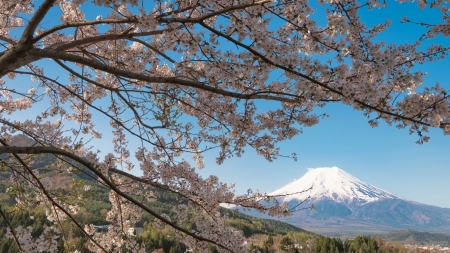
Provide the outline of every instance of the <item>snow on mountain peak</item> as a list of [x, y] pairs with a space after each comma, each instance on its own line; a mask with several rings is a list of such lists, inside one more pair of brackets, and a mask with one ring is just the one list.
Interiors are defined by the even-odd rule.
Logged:
[[[305, 199], [310, 196], [311, 200], [330, 199], [339, 202], [347, 203], [355, 201], [358, 203], [362, 204], [375, 201], [382, 199], [403, 199], [397, 196], [372, 185], [366, 183], [337, 167], [320, 167], [322, 168], [308, 169], [308, 172], [304, 176], [269, 194], [273, 196], [280, 195], [287, 195], [282, 198], [283, 202], [288, 202], [292, 200], [296, 200], [300, 201]], [[294, 194], [293, 193], [305, 191], [304, 193]], [[313, 189], [307, 191], [310, 187]]]

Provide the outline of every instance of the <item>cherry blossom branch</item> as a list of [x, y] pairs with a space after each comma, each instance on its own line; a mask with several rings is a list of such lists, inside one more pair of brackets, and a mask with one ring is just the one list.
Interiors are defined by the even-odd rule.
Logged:
[[230, 7], [225, 8], [219, 11], [217, 11], [195, 18], [157, 18], [160, 22], [171, 23], [171, 22], [186, 23], [198, 23], [209, 18], [217, 16], [233, 11], [237, 10], [241, 10], [252, 6], [262, 5], [265, 3], [271, 2], [271, 0], [261, 0], [259, 1], [254, 1], [250, 3], [246, 4], [237, 5], [233, 5]]
[[[196, 202], [193, 198], [187, 195], [181, 193], [177, 191], [171, 189], [167, 186], [156, 182], [149, 179], [141, 178], [125, 172], [121, 170], [113, 169], [110, 168], [109, 171], [110, 172], [121, 175], [128, 178], [132, 179], [133, 181], [140, 182], [146, 185], [149, 185], [156, 188], [174, 193], [182, 197], [191, 201], [191, 203], [202, 208], [202, 210], [203, 210], [208, 213], [211, 217], [215, 219], [214, 217], [209, 210], [205, 206], [201, 204]], [[249, 205], [248, 208], [249, 208], [253, 207]]]
[[[309, 30], [308, 29], [306, 26], [306, 25], [302, 27], [299, 26], [288, 19], [275, 12], [269, 8], [264, 5], [262, 5], [264, 9], [275, 15], [282, 20], [290, 24], [298, 29], [304, 33], [308, 33]], [[309, 32], [312, 38], [317, 42], [327, 47], [332, 50], [333, 50], [339, 53], [341, 50], [326, 43], [325, 43], [315, 36], [314, 37], [314, 33]]]
[[202, 22], [200, 22], [200, 25], [219, 36], [227, 39], [231, 41], [235, 44], [247, 50], [265, 62], [278, 68], [290, 73], [294, 74], [303, 78], [328, 90], [341, 96], [343, 96], [343, 93], [309, 76], [303, 74], [297, 71], [295, 71], [287, 67], [274, 62], [254, 49], [235, 39], [230, 36], [223, 33], [213, 28]]
[[156, 18], [160, 18], [168, 16], [175, 14], [177, 14], [185, 12], [193, 9], [200, 6], [200, 5], [197, 1], [197, 4], [180, 9], [170, 11], [166, 12], [163, 13], [156, 16]]
[[[133, 79], [135, 79], [152, 83], [170, 83], [204, 90], [230, 97], [242, 99], [262, 99], [286, 102], [294, 102], [296, 100], [279, 97], [264, 95], [258, 95], [261, 94], [267, 93], [274, 94], [280, 94], [300, 98], [302, 98], [293, 94], [277, 92], [264, 91], [247, 94], [232, 92], [212, 87], [200, 82], [191, 81], [174, 77], [156, 77], [138, 73], [131, 72], [110, 66], [102, 63], [96, 60], [84, 58], [84, 57], [76, 55], [44, 49], [33, 49], [30, 53], [31, 55], [42, 58], [50, 58], [69, 61], [87, 65], [87, 66], [107, 72], [111, 74], [122, 76]], [[335, 100], [325, 100], [322, 102], [333, 101]]]
[[[84, 159], [81, 158], [71, 152], [66, 151], [55, 147], [44, 147], [40, 146], [32, 147], [28, 147], [8, 146], [4, 141], [0, 140], [0, 142], [5, 146], [0, 146], [0, 154], [5, 153], [12, 153], [18, 160], [23, 162], [23, 165], [27, 167], [25, 163], [15, 154], [43, 154], [48, 153], [62, 155], [70, 158], [78, 162], [90, 170], [95, 174], [112, 190], [123, 198], [129, 201], [168, 225], [179, 231], [180, 231], [198, 240], [211, 243], [216, 245], [224, 249], [231, 251], [233, 251], [228, 247], [210, 239], [203, 237], [191, 232], [186, 229], [181, 227], [155, 212], [145, 205], [141, 203], [129, 195], [125, 193], [118, 188], [101, 172], [92, 164]], [[66, 213], [70, 218], [69, 214], [65, 209], [55, 202], [54, 204], [60, 209]], [[49, 195], [48, 194], [43, 185], [39, 185], [46, 196]], [[34, 175], [30, 169], [29, 174]], [[37, 180], [39, 178], [34, 178]], [[100, 245], [96, 245], [100, 247]]]
[[[262, 96], [251, 94], [242, 94], [234, 93], [214, 88], [201, 84], [178, 79], [167, 80], [167, 78], [153, 78], [134, 73], [130, 73], [130, 75], [126, 75], [127, 72], [122, 70], [107, 66], [96, 61], [95, 60], [93, 65], [91, 59], [91, 66], [98, 69], [102, 69], [110, 73], [122, 75], [141, 80], [152, 82], [175, 83], [192, 87], [199, 88], [227, 96], [249, 99], [254, 98], [261, 98], [282, 101], [287, 101], [283, 98]], [[221, 36], [223, 36], [237, 44], [244, 47], [270, 64], [289, 72], [296, 74], [323, 87], [324, 87], [337, 94], [343, 96], [343, 93], [337, 90], [332, 88], [325, 84], [307, 76], [270, 61], [265, 57], [247, 46], [235, 40], [229, 36], [222, 34], [219, 32], [202, 23], [204, 27]], [[362, 106], [382, 113], [413, 122], [426, 125], [424, 122], [399, 115], [379, 108], [375, 106], [372, 106], [364, 102], [353, 98], [355, 102]], [[83, 58], [74, 60], [73, 58], [79, 56], [70, 55], [66, 55], [60, 59], [67, 60], [72, 60], [72, 61], [89, 65], [89, 60]], [[39, 54], [45, 51], [40, 50]], [[62, 53], [60, 52], [56, 52], [57, 55]], [[55, 53], [55, 52], [47, 52], [50, 53]]]
[[98, 42], [116, 40], [127, 38], [141, 37], [145, 36], [156, 35], [164, 34], [181, 28], [181, 25], [178, 27], [160, 30], [144, 32], [130, 32], [130, 27], [126, 29], [120, 33], [116, 34], [105, 34], [92, 37], [89, 37], [77, 40], [66, 42], [58, 42], [47, 47], [44, 49], [49, 49], [59, 51], [65, 51], [72, 48], [76, 48], [84, 45], [98, 43]]
[[[20, 71], [14, 71], [15, 73], [32, 75], [40, 78], [48, 80], [56, 84], [71, 94], [90, 107], [99, 112], [103, 114], [112, 120], [119, 125], [129, 133], [154, 146], [165, 149], [166, 147], [154, 142], [150, 141], [150, 139], [142, 137], [142, 134], [139, 134], [133, 131], [122, 122], [118, 120], [100, 108], [87, 101], [82, 97], [66, 87], [55, 79], [50, 78], [46, 76], [40, 75], [32, 72]], [[58, 60], [55, 60], [59, 65], [68, 71], [72, 74], [88, 82], [101, 87], [110, 91], [117, 95], [120, 95], [122, 101], [128, 105], [130, 109], [134, 112], [137, 120], [145, 127], [152, 130], [163, 128], [166, 128], [163, 126], [150, 126], [144, 123], [141, 118], [137, 113], [133, 105], [128, 102], [120, 93], [122, 91], [128, 92], [130, 90], [122, 90], [103, 85], [99, 83], [80, 75], [64, 64]], [[182, 100], [180, 100], [166, 93], [163, 94], [169, 96], [173, 99], [177, 100], [177, 101], [193, 108], [197, 110], [199, 108], [193, 107], [189, 104], [187, 104]], [[183, 152], [191, 153], [193, 152], [184, 148], [179, 148]], [[3, 124], [7, 124], [14, 127], [14, 124], [8, 124], [7, 122], [0, 120]], [[211, 147], [199, 152], [207, 152], [205, 151], [215, 148]], [[175, 148], [170, 147], [171, 150], [175, 150]], [[209, 115], [207, 115], [213, 119], [215, 118]], [[23, 129], [17, 129], [23, 132]], [[149, 93], [154, 94], [153, 91]], [[141, 91], [135, 91], [138, 92], [143, 92]], [[216, 121], [219, 123], [221, 121]]]
[[[69, 49], [79, 47], [83, 45], [92, 44], [104, 41], [108, 41], [119, 40], [125, 38], [132, 38], [133, 36], [132, 34], [128, 33], [121, 33], [117, 34], [107, 34], [91, 37], [89, 37], [73, 41], [68, 42], [56, 43], [44, 48], [46, 50], [65, 51]], [[165, 32], [163, 30], [160, 30], [152, 32], [149, 35], [163, 34]]]
[[[265, 62], [276, 67], [303, 78], [328, 90], [343, 97], [346, 97], [343, 92], [333, 88], [326, 84], [306, 75], [294, 70], [279, 64], [272, 61], [260, 53], [248, 46], [221, 32], [216, 30], [201, 22], [200, 25], [201, 25], [210, 31], [220, 36], [225, 38], [242, 47], [257, 56]], [[385, 110], [369, 104], [353, 97], [349, 97], [356, 103], [363, 107], [379, 113], [384, 114], [407, 121], [420, 124], [420, 125], [431, 126], [431, 125], [423, 121], [408, 117]], [[440, 124], [439, 128], [445, 128], [445, 126], [449, 124]]]
[[[151, 126], [144, 123], [132, 104], [125, 98], [120, 94], [120, 91], [124, 91], [116, 88], [105, 86], [99, 83], [85, 77], [79, 74], [58, 60], [55, 60], [59, 65], [75, 76], [84, 80], [88, 82], [103, 88], [109, 90], [115, 94], [120, 97], [123, 102], [126, 103], [133, 112], [136, 118], [141, 124], [143, 126], [147, 128], [152, 130], [166, 128], [166, 126]], [[124, 125], [124, 123], [118, 120], [101, 109], [88, 102], [79, 95], [73, 92], [63, 85], [53, 79], [49, 79], [50, 80], [66, 90], [91, 107], [96, 110], [103, 114], [112, 120], [113, 120], [124, 129], [131, 134], [142, 139], [143, 140], [148, 143], [161, 148], [165, 148], [158, 144], [151, 141], [147, 138], [145, 139], [140, 135], [136, 133], [129, 128]], [[182, 151], [187, 151], [186, 149]]]
[[63, 30], [63, 29], [67, 28], [80, 27], [92, 25], [105, 24], [119, 24], [123, 23], [127, 24], [132, 23], [132, 24], [137, 23], [137, 20], [129, 19], [124, 19], [120, 20], [114, 19], [103, 19], [99, 20], [94, 20], [79, 22], [73, 22], [67, 23], [53, 27], [44, 31], [40, 32], [38, 36], [34, 37], [32, 41], [33, 44], [39, 41], [45, 37], [57, 31]]
[[[36, 57], [44, 57], [61, 59], [88, 65], [88, 66], [105, 71], [109, 73], [123, 76], [134, 79], [150, 82], [169, 83], [173, 83], [181, 85], [210, 91], [214, 93], [236, 98], [247, 99], [261, 98], [264, 99], [288, 102], [296, 102], [294, 100], [278, 97], [271, 97], [262, 95], [244, 94], [231, 92], [219, 89], [196, 82], [170, 77], [151, 77], [143, 74], [133, 73], [109, 66], [94, 60], [61, 52], [56, 52], [43, 49], [32, 49], [32, 55]], [[366, 103], [357, 99], [352, 98], [356, 103], [364, 107], [383, 114], [389, 115], [393, 117], [427, 126], [431, 126], [430, 124], [413, 118], [394, 113]], [[331, 88], [327, 85], [300, 73], [286, 68], [269, 60], [257, 52], [254, 52], [264, 60], [273, 65], [278, 66], [291, 73], [296, 74], [302, 77], [306, 77], [307, 79], [340, 95], [344, 97], [343, 93], [335, 89]], [[226, 35], [223, 35], [234, 42], [248, 48], [249, 50], [254, 51], [253, 49], [249, 48], [241, 43]], [[447, 125], [443, 123], [438, 127], [443, 128]]]
[[[10, 93], [16, 94], [29, 99], [33, 101], [33, 102], [37, 102], [39, 101], [31, 96], [31, 95], [20, 92], [19, 91], [5, 88], [1, 90], [12, 92]], [[17, 71], [13, 71], [11, 72], [18, 73]]]
[[171, 58], [166, 54], [165, 54], [161, 51], [147, 43], [146, 42], [139, 39], [134, 38], [130, 38], [127, 40], [139, 42], [141, 44], [147, 47], [153, 51], [160, 55], [167, 60], [172, 63], [176, 63], [176, 61]]

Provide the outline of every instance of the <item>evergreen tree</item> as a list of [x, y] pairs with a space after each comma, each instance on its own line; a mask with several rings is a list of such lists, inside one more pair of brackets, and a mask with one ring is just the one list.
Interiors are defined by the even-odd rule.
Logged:
[[264, 241], [264, 246], [266, 247], [270, 247], [274, 245], [273, 237], [270, 235], [269, 236], [267, 239], [267, 240]]
[[344, 246], [341, 240], [338, 238], [322, 237], [317, 240], [316, 243], [314, 251], [316, 253], [343, 253], [344, 251]]
[[359, 236], [352, 240], [347, 240], [345, 244], [346, 252], [351, 253], [358, 253], [362, 252], [367, 253], [377, 253], [379, 247], [378, 243], [374, 239], [369, 236]]
[[294, 247], [294, 243], [290, 237], [284, 236], [280, 242], [280, 249], [284, 252], [289, 252], [287, 253], [296, 252], [295, 248]]

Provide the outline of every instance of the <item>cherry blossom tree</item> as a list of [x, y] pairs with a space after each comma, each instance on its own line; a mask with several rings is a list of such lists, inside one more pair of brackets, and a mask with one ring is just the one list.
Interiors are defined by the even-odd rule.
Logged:
[[[420, 64], [445, 58], [449, 49], [439, 44], [424, 47], [421, 43], [439, 36], [449, 37], [448, 1], [418, 1], [420, 8], [441, 11], [441, 24], [421, 24], [427, 32], [416, 41], [400, 45], [378, 42], [373, 38], [389, 29], [390, 21], [370, 27], [361, 21], [360, 11], [369, 8], [385, 8], [386, 1], [320, 1], [316, 3], [300, 0], [157, 0], [153, 2], [140, 0], [1, 0], [0, 5], [0, 144], [0, 153], [8, 154], [10, 158], [2, 160], [2, 167], [11, 172], [11, 179], [16, 185], [33, 189], [34, 194], [16, 193], [17, 204], [25, 207], [46, 206], [48, 219], [56, 225], [46, 229], [39, 238], [31, 238], [29, 228], [15, 228], [7, 221], [7, 236], [15, 240], [21, 251], [57, 252], [56, 242], [65, 236], [58, 226], [60, 219], [70, 219], [90, 241], [89, 249], [98, 252], [119, 252], [122, 247], [141, 253], [145, 249], [131, 238], [124, 237], [124, 231], [138, 221], [142, 212], [148, 212], [163, 224], [176, 231], [177, 238], [193, 248], [204, 251], [211, 242], [222, 252], [243, 252], [247, 250], [240, 234], [225, 226], [219, 212], [219, 203], [229, 203], [277, 216], [290, 215], [288, 206], [271, 201], [271, 196], [251, 192], [243, 196], [236, 196], [231, 185], [221, 183], [217, 177], [202, 178], [196, 171], [204, 167], [203, 156], [207, 151], [217, 150], [216, 163], [221, 164], [230, 157], [243, 155], [245, 148], [251, 148], [270, 162], [281, 155], [277, 143], [300, 134], [303, 128], [318, 124], [323, 115], [318, 115], [315, 109], [331, 103], [343, 103], [366, 115], [373, 127], [381, 121], [418, 134], [418, 143], [426, 142], [429, 127], [442, 128], [445, 135], [450, 133], [450, 113], [448, 91], [438, 85], [423, 87], [423, 73], [413, 68]], [[107, 234], [95, 234], [92, 224], [80, 224], [74, 217], [79, 208], [58, 198], [33, 164], [33, 155], [50, 154], [58, 160], [50, 169], [59, 170], [68, 164], [75, 170], [92, 172], [98, 179], [98, 183], [109, 188], [112, 208], [106, 217], [111, 224]], [[143, 199], [152, 200], [154, 188], [177, 194], [187, 200], [189, 204], [173, 206], [178, 218], [172, 219], [149, 208]], [[107, 133], [113, 134], [111, 153], [105, 155], [90, 145]], [[26, 135], [36, 143], [31, 146], [10, 146], [10, 138], [16, 134]], [[188, 230], [181, 222], [189, 210], [194, 210], [196, 230]], [[322, 17], [313, 14], [319, 8], [325, 10]], [[269, 102], [277, 106], [260, 108], [260, 104]], [[131, 173], [132, 169], [141, 170], [142, 177]], [[3, 220], [8, 221], [8, 215], [0, 209]], [[24, 112], [38, 112], [23, 118]], [[22, 76], [31, 77], [31, 81], [22, 81]]]

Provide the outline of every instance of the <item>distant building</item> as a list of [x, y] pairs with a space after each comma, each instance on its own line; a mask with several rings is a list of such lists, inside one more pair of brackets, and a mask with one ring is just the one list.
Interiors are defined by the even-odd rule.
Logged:
[[[138, 235], [142, 233], [143, 232], [143, 228], [141, 227], [131, 227], [133, 228], [129, 228], [126, 232], [126, 234], [131, 235]], [[109, 225], [102, 225], [98, 226], [94, 225], [95, 231], [95, 233], [107, 233], [109, 228]]]
[[133, 228], [129, 228], [127, 232], [127, 234], [132, 235], [138, 235], [142, 233], [143, 232], [143, 228], [141, 227], [137, 227]]
[[102, 225], [98, 226], [94, 225], [95, 231], [95, 233], [107, 233], [108, 231], [108, 229], [109, 225]]

